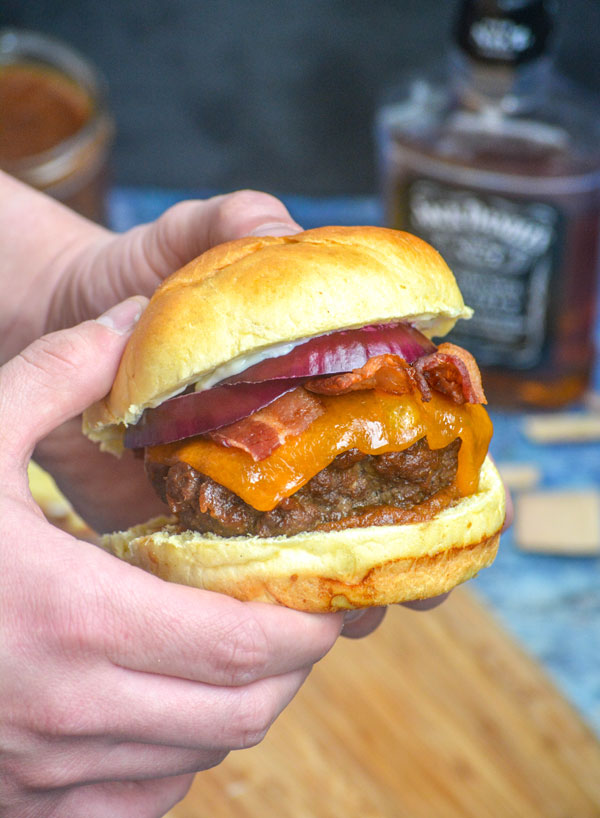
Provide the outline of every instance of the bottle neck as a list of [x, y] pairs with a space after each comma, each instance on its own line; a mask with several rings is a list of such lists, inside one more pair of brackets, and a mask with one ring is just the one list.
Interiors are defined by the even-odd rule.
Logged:
[[521, 66], [537, 59], [546, 52], [553, 28], [553, 8], [548, 0], [462, 0], [456, 20], [454, 40], [456, 44], [467, 56], [490, 65]]
[[500, 113], [507, 115], [524, 112], [543, 96], [551, 80], [553, 65], [552, 55], [547, 53], [520, 66], [487, 62], [472, 58], [459, 48], [453, 48], [449, 55], [449, 71], [454, 91], [462, 106], [470, 110], [479, 111], [486, 109], [495, 109]]

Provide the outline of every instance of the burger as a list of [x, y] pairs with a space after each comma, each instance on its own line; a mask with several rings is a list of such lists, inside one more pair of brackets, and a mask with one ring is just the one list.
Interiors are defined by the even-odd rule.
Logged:
[[110, 394], [85, 412], [84, 433], [116, 455], [128, 447], [143, 455], [147, 475], [165, 504], [165, 515], [104, 537], [101, 544], [121, 558], [168, 580], [220, 592], [245, 600], [264, 600], [307, 611], [328, 611], [376, 606], [436, 596], [472, 577], [495, 558], [505, 511], [504, 487], [487, 453], [492, 431], [477, 365], [469, 353], [453, 344], [432, 342], [471, 314], [446, 263], [432, 247], [409, 233], [365, 226], [320, 228], [285, 237], [245, 238], [214, 247], [165, 280], [150, 301], [128, 343]]

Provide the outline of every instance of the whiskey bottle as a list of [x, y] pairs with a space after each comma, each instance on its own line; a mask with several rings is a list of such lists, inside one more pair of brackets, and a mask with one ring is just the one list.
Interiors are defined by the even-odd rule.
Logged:
[[587, 387], [595, 355], [594, 334], [600, 234], [600, 120], [597, 101], [557, 72], [552, 51], [553, 10], [545, 0], [465, 0], [460, 6], [453, 43], [444, 63], [425, 74], [408, 77], [379, 106], [376, 124], [377, 145], [387, 224], [419, 235], [438, 249], [454, 272], [466, 302], [475, 309], [473, 319], [458, 323], [449, 339], [471, 350], [481, 366], [489, 403], [517, 407], [558, 407], [580, 398]]

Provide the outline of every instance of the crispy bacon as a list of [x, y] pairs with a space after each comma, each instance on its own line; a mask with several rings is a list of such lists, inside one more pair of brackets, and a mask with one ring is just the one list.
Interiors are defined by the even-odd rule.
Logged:
[[320, 400], [300, 387], [282, 396], [266, 407], [239, 421], [209, 433], [210, 437], [219, 444], [244, 450], [256, 461], [264, 460], [290, 436], [299, 434], [307, 429], [310, 424], [324, 412], [324, 408]]
[[405, 394], [418, 389], [423, 400], [429, 401], [432, 389], [444, 394], [457, 404], [470, 403], [486, 403], [478, 367], [473, 357], [466, 350], [449, 343], [442, 343], [435, 352], [422, 357], [410, 365], [398, 356], [389, 354], [373, 357], [364, 366], [349, 373], [309, 380], [304, 387], [317, 394], [337, 395], [356, 390], [379, 389], [394, 394]]
[[415, 361], [414, 368], [426, 382], [430, 388], [448, 395], [456, 404], [469, 403], [487, 404], [487, 400], [483, 390], [480, 373], [476, 362], [472, 355], [466, 350], [453, 344], [445, 342], [439, 345], [436, 351]]
[[379, 389], [394, 394], [406, 394], [412, 391], [418, 384], [414, 370], [399, 356], [391, 354], [385, 354], [372, 358], [362, 367], [351, 372], [309, 380], [305, 385], [307, 389], [318, 394], [329, 395], [338, 395], [358, 390], [373, 389]]

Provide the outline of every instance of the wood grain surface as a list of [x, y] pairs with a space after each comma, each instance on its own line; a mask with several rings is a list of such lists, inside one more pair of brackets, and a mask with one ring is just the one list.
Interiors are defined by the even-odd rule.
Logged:
[[423, 613], [392, 607], [379, 630], [364, 640], [339, 640], [332, 651], [315, 669], [294, 701], [276, 722], [260, 746], [231, 754], [218, 768], [198, 774], [186, 798], [169, 813], [169, 818], [382, 818], [600, 818], [600, 744], [549, 681], [540, 667], [517, 646], [468, 590], [459, 589], [437, 610]]

